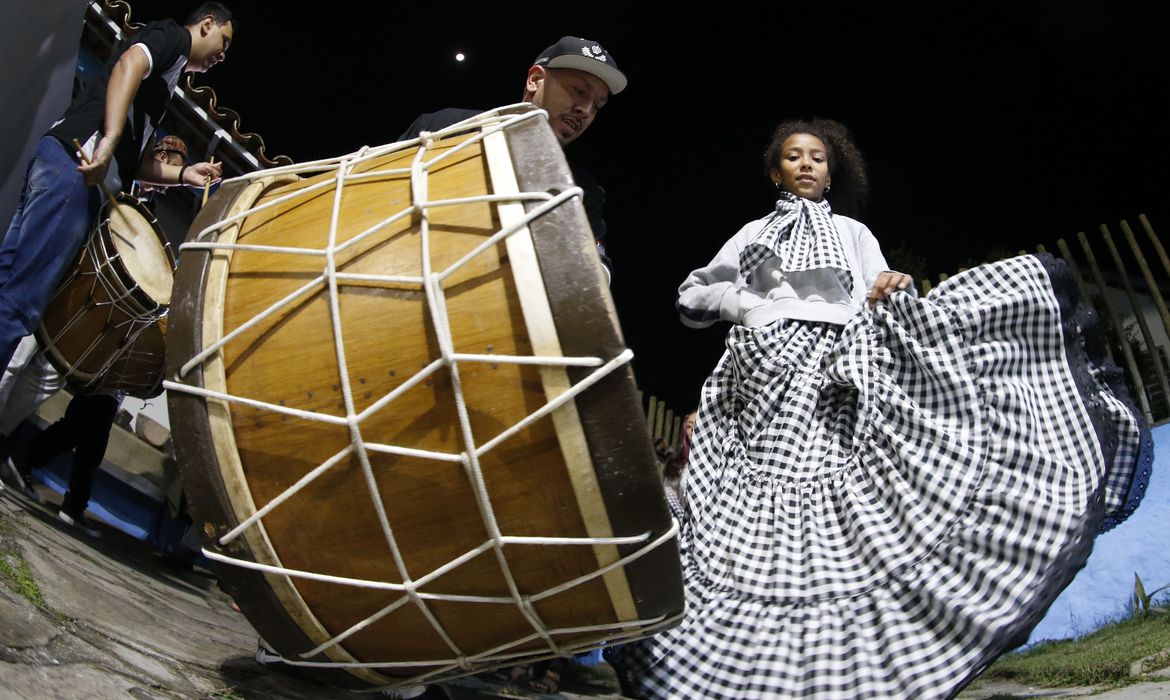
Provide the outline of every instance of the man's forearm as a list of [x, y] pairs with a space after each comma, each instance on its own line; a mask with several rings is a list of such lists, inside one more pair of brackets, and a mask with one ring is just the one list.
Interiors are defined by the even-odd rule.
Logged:
[[117, 142], [121, 138], [131, 103], [134, 98], [149, 65], [141, 51], [132, 49], [126, 52], [114, 67], [109, 80], [105, 103], [105, 121], [102, 135]]

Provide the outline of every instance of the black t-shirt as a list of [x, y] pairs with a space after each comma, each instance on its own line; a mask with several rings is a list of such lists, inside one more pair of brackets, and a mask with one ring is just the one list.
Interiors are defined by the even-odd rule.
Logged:
[[146, 24], [129, 42], [124, 41], [98, 76], [94, 78], [72, 102], [62, 118], [48, 133], [63, 142], [71, 152], [73, 138], [82, 143], [87, 154], [92, 153], [104, 128], [106, 100], [109, 78], [118, 59], [132, 46], [141, 44], [137, 51], [145, 49], [150, 61], [150, 71], [139, 87], [131, 105], [121, 139], [114, 153], [123, 190], [128, 190], [136, 174], [143, 149], [164, 115], [169, 100], [187, 63], [191, 48], [191, 38], [189, 30], [170, 19]]
[[[575, 165], [571, 160], [567, 160], [574, 182], [583, 189], [583, 204], [597, 244], [599, 255], [604, 266], [612, 274], [613, 269], [612, 262], [607, 253], [604, 242], [607, 231], [607, 227], [603, 217], [605, 198], [605, 191], [591, 173]], [[475, 110], [455, 108], [446, 108], [435, 112], [422, 114], [398, 137], [400, 141], [416, 138], [421, 131], [436, 131], [482, 113], [483, 110]]]

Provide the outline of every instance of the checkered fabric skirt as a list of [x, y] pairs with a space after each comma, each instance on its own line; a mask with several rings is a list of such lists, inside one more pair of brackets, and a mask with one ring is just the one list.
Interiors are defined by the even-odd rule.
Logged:
[[949, 698], [997, 655], [1024, 641], [1052, 601], [1083, 565], [1107, 516], [1115, 523], [1135, 507], [1148, 478], [1152, 447], [1122, 388], [1094, 356], [1103, 348], [1081, 331], [1094, 320], [1076, 307], [1076, 292], [1062, 263], [1047, 256], [1023, 256], [957, 274], [922, 300], [900, 293], [843, 326], [782, 321], [762, 328], [732, 327], [725, 354], [704, 387], [685, 485], [680, 546], [686, 580], [687, 612], [681, 625], [649, 639], [609, 650], [628, 693], [647, 698]]

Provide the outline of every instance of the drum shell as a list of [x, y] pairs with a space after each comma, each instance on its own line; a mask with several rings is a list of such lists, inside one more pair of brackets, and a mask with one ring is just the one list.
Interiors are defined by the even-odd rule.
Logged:
[[143, 329], [101, 376], [98, 380], [86, 385], [89, 391], [106, 393], [121, 392], [140, 399], [149, 399], [160, 395], [163, 390], [165, 363], [167, 317], [163, 316]]

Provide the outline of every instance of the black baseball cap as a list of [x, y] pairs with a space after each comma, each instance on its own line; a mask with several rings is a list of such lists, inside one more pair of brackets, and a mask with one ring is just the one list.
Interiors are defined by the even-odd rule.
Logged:
[[565, 36], [543, 51], [536, 59], [533, 65], [539, 65], [551, 68], [572, 68], [592, 74], [602, 80], [608, 87], [612, 95], [619, 93], [627, 86], [627, 78], [618, 68], [616, 62], [598, 42], [577, 37]]

